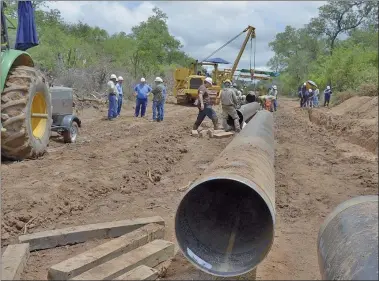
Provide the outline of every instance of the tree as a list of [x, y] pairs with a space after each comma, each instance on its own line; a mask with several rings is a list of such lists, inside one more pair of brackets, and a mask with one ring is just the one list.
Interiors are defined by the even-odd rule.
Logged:
[[311, 19], [307, 29], [317, 36], [325, 35], [327, 39], [331, 56], [338, 36], [358, 27], [369, 20], [373, 13], [377, 12], [377, 2], [373, 1], [353, 1], [333, 0], [328, 2], [328, 4], [324, 5], [319, 8], [319, 13], [318, 17]]

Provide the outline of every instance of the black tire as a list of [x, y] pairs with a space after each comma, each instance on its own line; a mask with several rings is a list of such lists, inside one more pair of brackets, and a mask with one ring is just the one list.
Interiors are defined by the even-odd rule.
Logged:
[[[52, 115], [52, 107], [51, 96], [43, 74], [35, 68], [26, 66], [19, 66], [13, 68], [7, 78], [4, 90], [1, 96], [1, 121], [3, 126], [7, 131], [2, 135], [1, 144], [1, 155], [12, 160], [22, 160], [26, 158], [34, 158], [44, 154], [48, 145], [51, 133]], [[31, 110], [33, 99], [39, 92], [43, 95], [46, 105], [46, 113], [47, 115], [46, 124], [42, 124], [44, 131], [43, 135], [39, 138], [34, 137], [32, 130], [32, 123]]]
[[62, 135], [63, 135], [64, 141], [66, 143], [75, 143], [76, 140], [79, 133], [79, 126], [76, 121], [73, 121], [70, 126], [70, 129], [66, 131], [64, 131]]

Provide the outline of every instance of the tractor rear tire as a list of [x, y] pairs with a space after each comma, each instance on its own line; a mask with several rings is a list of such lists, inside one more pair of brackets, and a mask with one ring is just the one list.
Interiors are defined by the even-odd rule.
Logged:
[[[26, 158], [35, 158], [44, 154], [47, 148], [51, 134], [52, 116], [52, 105], [51, 96], [43, 74], [35, 68], [26, 66], [19, 66], [13, 68], [7, 78], [3, 92], [1, 95], [1, 122], [6, 131], [2, 136], [1, 143], [1, 155], [8, 159], [13, 160], [20, 161]], [[32, 120], [32, 113], [45, 114], [44, 118], [38, 117]], [[33, 128], [36, 135], [33, 134]], [[33, 102], [36, 97], [35, 104]]]

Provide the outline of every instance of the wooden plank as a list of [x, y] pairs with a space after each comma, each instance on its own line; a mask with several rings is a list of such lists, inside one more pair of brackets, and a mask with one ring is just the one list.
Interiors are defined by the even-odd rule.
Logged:
[[114, 279], [115, 280], [156, 280], [158, 277], [158, 271], [155, 269], [144, 265], [140, 265], [134, 269]]
[[156, 239], [164, 239], [165, 230], [164, 226], [156, 224], [149, 224], [122, 236], [121, 236], [78, 255], [52, 266], [48, 272], [48, 280], [67, 280], [85, 272], [97, 266], [148, 243]]
[[29, 257], [29, 243], [19, 244], [11, 245], [7, 246], [2, 256], [1, 265], [2, 270], [1, 271], [1, 280], [20, 280], [21, 273], [23, 272], [24, 268]]
[[137, 267], [140, 265], [145, 265], [150, 267], [154, 267], [163, 262], [173, 257], [174, 255], [174, 244], [170, 242], [162, 240], [154, 240], [148, 244], [140, 247], [89, 270], [71, 279], [72, 280], [110, 280], [116, 278]]
[[20, 236], [19, 239], [20, 243], [30, 243], [30, 251], [43, 249], [47, 249], [65, 245], [81, 243], [91, 239], [100, 239], [117, 237], [135, 230], [149, 223], [156, 223], [161, 225], [165, 225], [164, 219], [158, 216], [153, 216], [155, 217], [140, 218], [129, 220], [118, 221], [77, 226], [61, 229], [52, 230]]
[[218, 139], [223, 138], [227, 138], [234, 135], [234, 132], [222, 132], [218, 133], [215, 133], [213, 134], [213, 138], [217, 138]]

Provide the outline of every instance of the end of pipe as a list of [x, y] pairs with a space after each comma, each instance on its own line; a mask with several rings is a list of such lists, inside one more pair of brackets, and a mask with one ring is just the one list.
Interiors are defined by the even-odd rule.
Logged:
[[233, 178], [220, 177], [216, 178], [209, 178], [203, 181], [195, 183], [181, 201], [177, 210], [175, 221], [175, 230], [178, 243], [184, 255], [190, 262], [201, 270], [209, 274], [222, 277], [230, 277], [242, 275], [252, 270], [264, 260], [271, 248], [274, 238], [274, 228], [275, 220], [273, 208], [260, 194], [255, 185]]
[[[242, 129], [242, 125], [244, 121], [243, 119], [243, 115], [238, 109], [237, 112], [239, 119], [240, 126]], [[229, 115], [227, 120], [227, 124], [232, 127], [234, 128], [234, 122], [233, 118]]]

